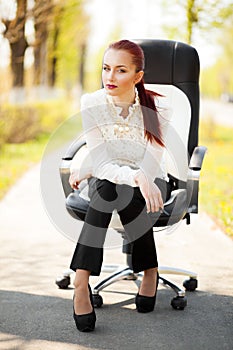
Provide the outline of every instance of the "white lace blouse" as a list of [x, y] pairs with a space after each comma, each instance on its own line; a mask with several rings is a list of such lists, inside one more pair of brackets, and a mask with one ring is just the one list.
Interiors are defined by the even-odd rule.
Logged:
[[[91, 169], [84, 165], [79, 169], [81, 177], [85, 176], [85, 173], [91, 173], [95, 177], [101, 179], [105, 179], [117, 184], [125, 184], [136, 187], [134, 178], [138, 170], [142, 170], [148, 178], [148, 180], [154, 181], [156, 177], [167, 179], [167, 175], [164, 158], [165, 148], [154, 142], [152, 143], [145, 140], [142, 110], [137, 94], [135, 103], [129, 107], [129, 113], [127, 117], [120, 116], [122, 108], [115, 106], [111, 97], [106, 92], [104, 88], [93, 93], [84, 94], [81, 99], [81, 110], [84, 133], [88, 151], [91, 159]], [[165, 135], [168, 123], [172, 114], [169, 109], [160, 106], [160, 99], [165, 98], [161, 97], [155, 100], [158, 106], [159, 118], [162, 134]]]

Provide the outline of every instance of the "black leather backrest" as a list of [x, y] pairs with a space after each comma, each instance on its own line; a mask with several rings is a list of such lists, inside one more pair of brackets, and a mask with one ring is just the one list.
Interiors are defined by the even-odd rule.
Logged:
[[160, 84], [173, 85], [182, 91], [187, 97], [190, 103], [191, 109], [191, 120], [188, 141], [188, 150], [190, 157], [195, 147], [198, 145], [199, 110], [199, 75], [200, 67], [198, 54], [195, 48], [187, 44], [175, 41], [151, 39], [142, 39], [138, 40], [133, 40], [142, 47], [145, 57], [145, 73], [144, 77], [145, 83], [152, 84]]

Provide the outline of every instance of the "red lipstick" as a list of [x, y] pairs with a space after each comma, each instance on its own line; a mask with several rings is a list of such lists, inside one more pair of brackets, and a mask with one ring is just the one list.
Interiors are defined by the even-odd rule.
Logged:
[[106, 87], [109, 89], [114, 89], [118, 87], [115, 85], [110, 84], [106, 84]]

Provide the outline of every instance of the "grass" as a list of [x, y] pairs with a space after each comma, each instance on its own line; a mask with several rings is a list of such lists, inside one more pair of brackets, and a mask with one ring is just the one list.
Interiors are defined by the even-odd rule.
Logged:
[[[233, 128], [228, 128], [216, 125], [210, 121], [206, 122], [202, 122], [200, 128], [200, 139], [199, 144], [204, 145], [209, 149], [205, 157], [201, 174], [200, 189], [200, 210], [205, 210], [228, 235], [233, 237], [233, 187], [231, 183], [233, 176]], [[47, 134], [43, 134], [36, 140], [20, 144], [6, 144], [1, 148], [0, 161], [0, 200], [6, 194], [8, 190], [26, 170], [41, 160], [46, 146], [51, 151], [63, 143], [73, 138], [77, 134], [81, 127], [80, 122], [75, 118], [70, 118], [67, 122], [62, 124], [51, 136]]]
[[22, 175], [32, 166], [40, 161], [46, 144], [49, 136], [45, 134], [40, 137], [36, 140], [27, 142], [20, 144], [7, 144], [3, 145], [0, 151], [0, 199], [2, 199], [9, 189], [19, 178]]
[[76, 116], [69, 118], [56, 129], [51, 135], [47, 133], [41, 134], [37, 139], [23, 143], [13, 144], [6, 144], [1, 147], [0, 152], [0, 201], [7, 192], [23, 174], [31, 167], [42, 160], [44, 152], [47, 154], [62, 146], [67, 141], [75, 139], [81, 129], [81, 119]]
[[210, 215], [213, 219], [229, 236], [233, 237], [233, 188], [232, 184], [233, 174], [233, 128], [219, 126], [210, 121], [206, 122], [202, 122], [200, 129], [200, 141], [199, 143], [204, 145], [209, 149], [205, 157], [201, 174], [200, 189], [200, 207]]

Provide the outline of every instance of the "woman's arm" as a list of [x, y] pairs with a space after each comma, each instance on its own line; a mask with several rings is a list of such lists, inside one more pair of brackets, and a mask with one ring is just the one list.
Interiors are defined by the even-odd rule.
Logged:
[[[146, 150], [142, 161], [139, 166], [140, 170], [135, 176], [135, 180], [141, 191], [144, 198], [146, 202], [148, 212], [154, 212], [159, 210], [160, 208], [163, 209], [163, 202], [160, 190], [154, 182], [157, 176], [165, 173], [164, 164], [164, 159], [165, 147], [160, 146], [157, 142], [148, 142]], [[166, 143], [166, 135], [171, 118], [171, 110], [167, 108], [162, 108], [159, 112], [160, 125], [164, 143]]]
[[161, 193], [158, 187], [154, 182], [155, 178], [162, 172], [161, 167], [162, 159], [164, 152], [164, 148], [158, 144], [152, 144], [148, 142], [144, 157], [140, 165], [140, 169], [135, 175], [135, 181], [139, 187], [144, 198], [146, 202], [147, 212], [156, 212], [163, 208], [163, 202], [162, 198]]

